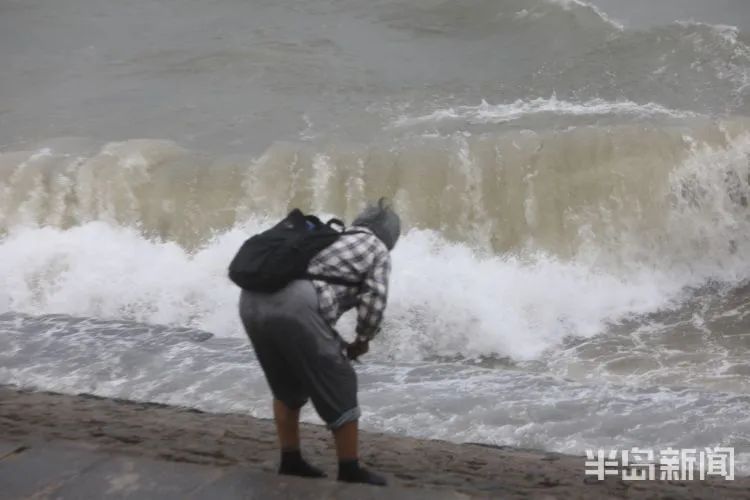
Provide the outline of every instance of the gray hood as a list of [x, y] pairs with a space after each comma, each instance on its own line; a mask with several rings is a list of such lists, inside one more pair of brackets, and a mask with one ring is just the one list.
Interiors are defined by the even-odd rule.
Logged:
[[381, 198], [376, 205], [370, 205], [359, 214], [352, 223], [353, 226], [365, 227], [371, 230], [386, 246], [389, 250], [393, 249], [400, 236], [400, 218], [389, 205], [385, 198]]

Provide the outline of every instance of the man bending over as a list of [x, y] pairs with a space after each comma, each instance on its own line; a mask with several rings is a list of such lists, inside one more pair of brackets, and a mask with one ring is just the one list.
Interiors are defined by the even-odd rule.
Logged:
[[[360, 466], [358, 459], [358, 421], [360, 414], [357, 398], [357, 378], [350, 361], [367, 352], [370, 340], [378, 333], [386, 306], [390, 268], [390, 253], [400, 236], [400, 218], [381, 198], [379, 205], [367, 207], [352, 223], [352, 228], [313, 258], [308, 267], [308, 275], [334, 279], [329, 281], [315, 279], [294, 281], [278, 292], [267, 294], [243, 290], [240, 299], [240, 317], [274, 396], [273, 409], [281, 451], [280, 473], [308, 477], [325, 477], [324, 473], [303, 459], [300, 451], [299, 422], [300, 409], [309, 399], [334, 436], [339, 464], [338, 481], [385, 485], [386, 479]], [[357, 310], [356, 341], [347, 345], [333, 328], [341, 315], [352, 308]]]

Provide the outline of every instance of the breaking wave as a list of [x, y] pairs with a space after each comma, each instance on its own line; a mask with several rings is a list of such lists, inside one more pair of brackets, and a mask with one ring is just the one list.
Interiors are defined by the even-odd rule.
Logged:
[[418, 140], [392, 147], [320, 146], [278, 143], [256, 159], [211, 159], [163, 141], [112, 142], [88, 154], [66, 142], [32, 152], [4, 153], [0, 158], [1, 219], [0, 280], [8, 284], [0, 294], [0, 310], [35, 314], [58, 313], [190, 326], [229, 336], [241, 334], [236, 312], [237, 291], [225, 277], [226, 265], [242, 241], [293, 206], [350, 217], [378, 192], [393, 196], [409, 230], [395, 252], [392, 302], [384, 342], [386, 352], [419, 359], [434, 356], [505, 356], [530, 360], [569, 337], [590, 337], [602, 332], [614, 321], [676, 305], [685, 289], [713, 281], [737, 284], [750, 276], [745, 256], [749, 252], [750, 142], [748, 123], [740, 119], [722, 122], [690, 121], [679, 127], [620, 126], [607, 129], [588, 127], [542, 133], [527, 131]]

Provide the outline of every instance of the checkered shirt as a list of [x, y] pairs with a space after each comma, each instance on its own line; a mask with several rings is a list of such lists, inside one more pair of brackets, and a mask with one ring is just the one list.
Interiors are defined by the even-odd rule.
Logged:
[[363, 227], [352, 227], [347, 231], [362, 231], [357, 234], [345, 234], [314, 257], [308, 267], [308, 274], [337, 278], [359, 283], [359, 286], [339, 285], [317, 280], [312, 281], [318, 295], [320, 312], [329, 324], [333, 327], [342, 314], [353, 307], [357, 307], [357, 323], [356, 332], [359, 339], [368, 340], [374, 337], [380, 328], [387, 302], [388, 284], [391, 264], [389, 251], [383, 242], [368, 229]]

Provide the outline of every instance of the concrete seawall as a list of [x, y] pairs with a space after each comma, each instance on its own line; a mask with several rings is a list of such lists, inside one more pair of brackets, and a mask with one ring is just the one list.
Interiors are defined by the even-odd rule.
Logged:
[[750, 498], [750, 478], [742, 477], [730, 482], [717, 477], [706, 481], [623, 481], [614, 476], [602, 481], [584, 475], [584, 458], [532, 450], [424, 440], [385, 434], [362, 433], [362, 462], [389, 476], [390, 486], [386, 489], [335, 482], [335, 456], [329, 434], [322, 426], [302, 425], [303, 452], [309, 460], [327, 470], [328, 479], [308, 480], [275, 475], [278, 455], [272, 422], [237, 414], [211, 414], [189, 409], [77, 395], [22, 391], [0, 386], [0, 498], [228, 498], [274, 499], [279, 498], [379, 498], [387, 494], [391, 499], [414, 498], [446, 499], [463, 498], [695, 498]]

